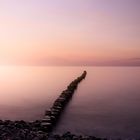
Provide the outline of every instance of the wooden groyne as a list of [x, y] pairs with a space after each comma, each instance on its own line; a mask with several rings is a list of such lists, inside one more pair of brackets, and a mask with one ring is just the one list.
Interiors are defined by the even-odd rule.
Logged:
[[84, 79], [85, 79], [87, 73], [85, 70], [82, 75], [79, 77], [78, 77], [68, 85], [66, 90], [63, 91], [60, 95], [55, 101], [53, 104], [53, 105], [50, 109], [45, 111], [45, 115], [43, 119], [41, 121], [41, 127], [43, 130], [44, 131], [48, 132], [48, 133], [52, 131], [56, 123], [57, 123], [62, 112], [69, 101], [74, 93], [74, 92], [77, 88], [78, 84]]

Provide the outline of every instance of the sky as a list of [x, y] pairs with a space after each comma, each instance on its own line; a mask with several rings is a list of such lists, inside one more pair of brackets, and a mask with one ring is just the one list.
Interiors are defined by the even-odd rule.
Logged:
[[108, 65], [115, 66], [140, 66], [140, 0], [0, 0], [0, 65], [63, 65], [61, 66], [70, 65], [78, 66], [99, 65], [104, 66]]

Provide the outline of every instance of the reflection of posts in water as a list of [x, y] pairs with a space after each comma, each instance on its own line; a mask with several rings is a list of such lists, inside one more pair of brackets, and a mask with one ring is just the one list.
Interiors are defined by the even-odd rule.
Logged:
[[40, 122], [41, 130], [45, 131], [46, 132], [51, 132], [53, 128], [58, 121], [62, 111], [63, 111], [66, 105], [69, 101], [74, 93], [74, 92], [77, 88], [78, 84], [84, 79], [85, 79], [87, 73], [85, 70], [82, 75], [79, 77], [78, 77], [68, 85], [67, 89], [63, 91], [60, 95], [55, 101], [53, 104], [53, 105], [50, 110], [45, 111], [45, 116]]

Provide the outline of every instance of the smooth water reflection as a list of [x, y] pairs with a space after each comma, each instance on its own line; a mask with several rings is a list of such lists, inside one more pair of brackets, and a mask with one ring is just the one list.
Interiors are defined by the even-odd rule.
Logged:
[[42, 118], [45, 110], [51, 106], [53, 102], [66, 87], [70, 82], [78, 76], [86, 69], [88, 73], [86, 79], [80, 84], [78, 89], [74, 95], [71, 101], [67, 107], [55, 131], [57, 133], [62, 133], [66, 131], [70, 131], [77, 134], [83, 134], [100, 136], [123, 137], [140, 137], [140, 113], [139, 109], [140, 103], [140, 67], [0, 67], [0, 119], [7, 119], [18, 120], [22, 119], [30, 121]]
[[56, 129], [56, 133], [62, 133], [68, 131], [78, 134], [83, 134], [94, 135], [104, 137], [108, 136], [113, 137], [118, 137], [129, 138], [140, 137], [140, 108], [139, 110], [140, 104], [140, 68], [120, 67], [91, 67], [87, 68], [88, 74], [85, 81], [82, 82], [79, 87], [72, 100], [65, 111], [59, 124]]
[[2, 67], [1, 65], [0, 70], [0, 118], [3, 119], [19, 120], [22, 119], [29, 121], [39, 119], [43, 117], [44, 113], [44, 111], [50, 107], [55, 99], [56, 99], [61, 92], [63, 90], [64, 90], [71, 80], [73, 80], [77, 75], [81, 74], [82, 70], [74, 70], [74, 68], [52, 67]]

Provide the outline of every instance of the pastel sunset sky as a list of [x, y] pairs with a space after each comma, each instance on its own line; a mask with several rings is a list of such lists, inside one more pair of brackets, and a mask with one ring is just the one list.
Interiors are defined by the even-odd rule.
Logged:
[[0, 64], [3, 65], [81, 65], [121, 65], [140, 66], [140, 0], [0, 0]]

